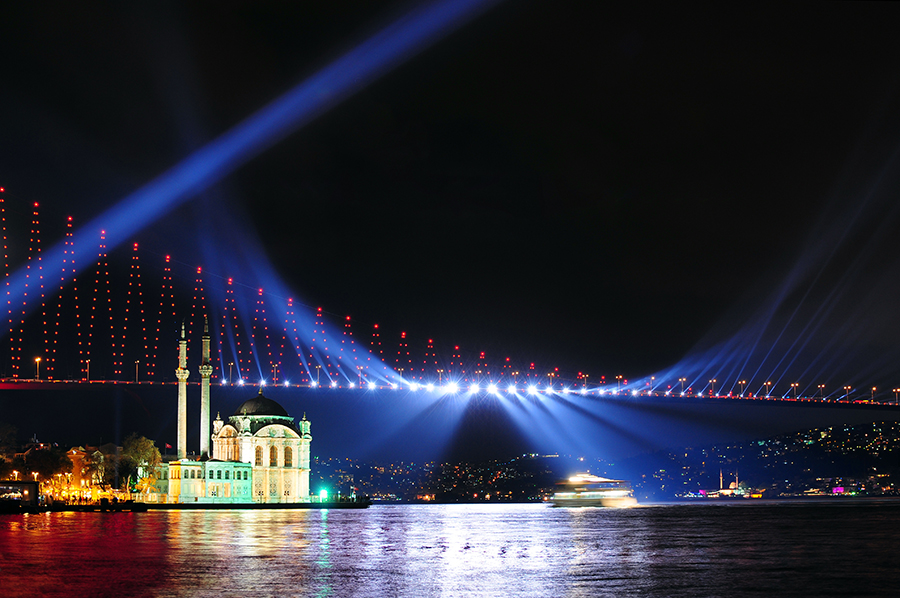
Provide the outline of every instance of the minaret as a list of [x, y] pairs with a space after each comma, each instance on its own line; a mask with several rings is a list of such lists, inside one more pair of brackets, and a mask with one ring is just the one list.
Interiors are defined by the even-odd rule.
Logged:
[[210, 443], [210, 379], [213, 369], [210, 363], [210, 338], [208, 332], [208, 322], [205, 318], [204, 331], [202, 338], [202, 364], [198, 367], [201, 377], [201, 396], [200, 419], [200, 452], [201, 458], [206, 458], [210, 457], [209, 447]]
[[178, 380], [178, 403], [177, 456], [178, 460], [186, 458], [187, 452], [187, 401], [186, 382], [190, 372], [186, 369], [187, 359], [187, 342], [185, 338], [185, 328], [183, 322], [181, 332], [181, 338], [179, 342], [179, 367], [175, 370], [175, 374]]

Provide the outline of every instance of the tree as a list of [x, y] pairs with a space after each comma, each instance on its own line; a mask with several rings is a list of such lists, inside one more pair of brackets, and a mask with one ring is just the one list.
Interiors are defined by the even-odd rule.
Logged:
[[17, 440], [17, 431], [15, 427], [5, 422], [0, 422], [0, 479], [4, 479], [9, 477], [13, 469], [12, 462], [15, 452], [18, 447]]
[[20, 472], [20, 479], [27, 478], [35, 473], [44, 480], [50, 480], [55, 474], [72, 472], [72, 463], [65, 450], [58, 447], [48, 447], [50, 448], [38, 449], [34, 448], [12, 459], [12, 469]]
[[160, 453], [153, 441], [134, 433], [127, 437], [124, 442], [118, 465], [118, 472], [121, 479], [126, 481], [129, 489], [135, 488], [140, 492], [148, 491], [156, 480], [157, 469], [162, 460]]

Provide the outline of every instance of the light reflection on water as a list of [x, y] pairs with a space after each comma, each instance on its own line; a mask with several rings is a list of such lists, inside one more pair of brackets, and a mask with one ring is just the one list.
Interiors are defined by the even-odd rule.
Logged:
[[402, 596], [734, 596], [767, 595], [792, 596], [894, 595], [900, 579], [900, 504], [832, 504], [827, 505], [786, 504], [718, 506], [709, 504], [648, 507], [629, 509], [555, 509], [540, 505], [451, 505], [375, 506], [366, 510], [180, 511], [96, 514], [68, 513], [0, 517], [0, 596]]

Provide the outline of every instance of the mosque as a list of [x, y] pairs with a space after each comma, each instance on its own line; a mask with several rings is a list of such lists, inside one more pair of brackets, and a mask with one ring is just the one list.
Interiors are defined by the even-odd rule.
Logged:
[[178, 391], [177, 460], [162, 464], [157, 473], [152, 494], [159, 503], [288, 503], [309, 502], [310, 448], [310, 422], [304, 417], [297, 425], [281, 405], [263, 395], [261, 387], [258, 395], [247, 400], [224, 422], [218, 414], [210, 432], [209, 387], [212, 370], [209, 360], [210, 339], [207, 326], [202, 339], [201, 392], [200, 454], [197, 460], [187, 459], [187, 369], [185, 332], [183, 325], [179, 346]]

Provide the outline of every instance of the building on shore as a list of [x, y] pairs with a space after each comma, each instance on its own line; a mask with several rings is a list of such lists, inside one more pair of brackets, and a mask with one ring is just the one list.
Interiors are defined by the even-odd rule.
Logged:
[[[147, 499], [151, 502], [180, 503], [294, 503], [310, 501], [310, 423], [304, 416], [298, 424], [279, 403], [264, 396], [261, 387], [258, 395], [243, 402], [225, 422], [217, 415], [211, 435], [207, 416], [205, 423], [201, 412], [201, 452], [196, 460], [187, 457], [186, 442], [186, 355], [184, 333], [182, 329], [178, 373], [178, 459], [161, 465], [156, 473], [153, 489]], [[209, 376], [201, 370], [203, 387], [203, 406], [208, 412]], [[208, 364], [208, 342], [204, 331], [203, 366]], [[212, 444], [211, 456], [206, 452]]]

